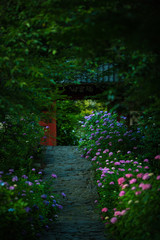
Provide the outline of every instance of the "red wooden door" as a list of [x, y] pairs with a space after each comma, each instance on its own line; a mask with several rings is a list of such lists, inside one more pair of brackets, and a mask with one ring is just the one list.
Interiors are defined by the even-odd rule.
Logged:
[[56, 120], [54, 119], [52, 119], [52, 122], [47, 123], [43, 121], [41, 121], [39, 122], [40, 126], [43, 126], [44, 128], [44, 136], [41, 140], [41, 144], [44, 145], [52, 146], [56, 146]]
[[[56, 146], [57, 142], [56, 139], [57, 135], [56, 126], [56, 100], [53, 104], [53, 112], [52, 116], [53, 116], [50, 120], [44, 121], [46, 120], [42, 120], [39, 122], [40, 126], [43, 126], [44, 128], [44, 136], [41, 140], [41, 144], [44, 145], [52, 146]], [[47, 112], [45, 112], [43, 113], [47, 115]]]

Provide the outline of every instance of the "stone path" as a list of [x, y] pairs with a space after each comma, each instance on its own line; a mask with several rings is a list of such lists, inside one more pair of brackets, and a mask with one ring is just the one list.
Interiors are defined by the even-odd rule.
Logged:
[[104, 227], [100, 219], [100, 217], [94, 210], [94, 202], [97, 197], [97, 193], [95, 185], [93, 183], [93, 177], [91, 171], [91, 163], [86, 159], [81, 158], [80, 153], [75, 146], [62, 146], [50, 147], [48, 146], [45, 152], [45, 160], [46, 164], [45, 171], [46, 177], [52, 175], [50, 174], [55, 173], [58, 177], [54, 182], [54, 192], [59, 193], [64, 192], [67, 196], [62, 204], [64, 209], [60, 212], [57, 223], [55, 225], [54, 230], [50, 231], [43, 236], [42, 235], [42, 240], [106, 240], [106, 237], [104, 235]]

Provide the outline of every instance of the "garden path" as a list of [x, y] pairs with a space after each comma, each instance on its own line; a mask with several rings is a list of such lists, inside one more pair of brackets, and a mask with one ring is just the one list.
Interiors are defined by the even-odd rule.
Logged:
[[48, 146], [45, 151], [45, 160], [46, 164], [45, 171], [46, 178], [54, 172], [58, 177], [54, 182], [53, 189], [55, 193], [60, 193], [64, 192], [66, 195], [62, 203], [63, 207], [59, 214], [58, 219], [56, 225], [54, 222], [54, 229], [46, 233], [42, 236], [42, 240], [106, 240], [104, 233], [104, 227], [100, 219], [100, 216], [95, 212], [94, 207], [94, 202], [97, 198], [97, 193], [95, 184], [93, 182], [93, 175], [91, 169], [91, 164], [89, 160], [80, 157], [80, 152], [78, 151], [76, 146], [58, 146], [52, 147]]

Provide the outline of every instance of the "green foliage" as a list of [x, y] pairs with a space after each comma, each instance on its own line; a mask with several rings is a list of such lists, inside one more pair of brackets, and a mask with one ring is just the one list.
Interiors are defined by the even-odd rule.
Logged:
[[15, 172], [14, 169], [9, 169], [9, 172], [5, 174], [1, 171], [0, 190], [1, 201], [0, 214], [0, 235], [2, 239], [6, 240], [17, 239], [35, 239], [39, 234], [42, 230], [48, 230], [51, 222], [55, 221], [58, 210], [62, 206], [58, 204], [59, 196], [52, 194], [51, 188], [47, 188], [53, 184], [53, 180], [46, 181], [42, 180], [42, 172], [38, 172], [33, 169], [28, 175], [24, 169], [19, 170], [19, 172]]
[[1, 147], [0, 152], [1, 158], [0, 165], [2, 170], [8, 169], [8, 166], [15, 169], [19, 169], [23, 167], [30, 169], [33, 163], [36, 159], [37, 155], [40, 150], [40, 140], [43, 135], [44, 135], [44, 131], [37, 121], [39, 120], [36, 115], [32, 113], [30, 116], [22, 115], [20, 116], [15, 113], [14, 115], [8, 115], [5, 120], [1, 123], [0, 134], [0, 143]]
[[125, 85], [124, 100], [124, 104], [126, 105], [127, 109], [132, 110], [132, 109], [143, 112], [148, 112], [148, 115], [152, 115], [156, 117], [156, 121], [159, 121], [159, 76], [159, 66], [158, 64], [159, 60], [159, 56], [155, 54], [149, 53], [151, 54], [144, 54], [139, 51], [130, 52], [124, 51], [120, 51], [119, 62], [118, 67], [119, 65], [119, 72], [120, 78], [124, 80]]
[[78, 138], [76, 135], [76, 129], [78, 125], [80, 110], [79, 108], [73, 100], [64, 100], [62, 101], [57, 101], [56, 105], [57, 107], [56, 118], [57, 122], [57, 139], [58, 145], [68, 146], [69, 145], [77, 145], [78, 143]]
[[[147, 1], [145, 5], [143, 1], [135, 2], [112, 0], [106, 2], [105, 0], [95, 1], [87, 1], [83, 0], [79, 1], [69, 1], [67, 0], [63, 1], [54, 1], [54, 8], [50, 8], [49, 14], [55, 14], [55, 17], [58, 16], [60, 17], [54, 20], [61, 26], [59, 39], [66, 44], [74, 47], [86, 56], [87, 54], [94, 55], [103, 56], [110, 51], [114, 50], [115, 45], [122, 41], [130, 50], [139, 50], [149, 52], [154, 51], [156, 52], [159, 48], [159, 35], [156, 35], [160, 28], [156, 25], [159, 23], [159, 15], [160, 5], [155, 1]], [[46, 6], [53, 6], [53, 1], [47, 1]]]
[[[149, 158], [150, 159], [154, 158], [154, 156], [158, 155], [160, 150], [159, 146], [160, 138], [160, 125], [157, 123], [156, 118], [154, 115], [149, 117], [148, 114], [146, 114], [142, 116], [141, 117], [139, 120], [139, 131], [141, 131], [142, 135], [142, 139], [139, 145], [138, 144], [139, 149], [139, 153], [145, 158]], [[152, 166], [154, 169], [155, 172], [158, 167], [159, 169], [159, 165], [154, 161], [152, 161]]]

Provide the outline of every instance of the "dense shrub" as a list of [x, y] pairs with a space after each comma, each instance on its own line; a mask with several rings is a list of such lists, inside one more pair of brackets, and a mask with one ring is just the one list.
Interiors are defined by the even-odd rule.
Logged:
[[[144, 143], [149, 143], [149, 135], [146, 135], [146, 131], [154, 131], [154, 128], [148, 130], [143, 124], [134, 129], [128, 129], [124, 117], [120, 117], [120, 121], [117, 121], [117, 114], [98, 112], [85, 117], [82, 127], [82, 133], [79, 145], [83, 152], [82, 156], [91, 160], [95, 175], [95, 182], [97, 185], [99, 195], [99, 199], [95, 201], [97, 208], [100, 209], [102, 219], [107, 229], [111, 233], [112, 237], [119, 240], [124, 239], [140, 240], [143, 239], [151, 240], [150, 239], [158, 240], [160, 236], [160, 232], [158, 226], [160, 211], [158, 203], [160, 200], [160, 196], [159, 179], [160, 181], [159, 169], [153, 172], [153, 165], [159, 166], [160, 155], [151, 158], [143, 158], [146, 156], [153, 156], [155, 150], [152, 144], [145, 149], [144, 148]], [[152, 154], [147, 155], [147, 151], [152, 147]], [[152, 132], [151, 138], [154, 134]]]
[[40, 126], [38, 117], [34, 114], [29, 115], [25, 116], [20, 116], [16, 114], [7, 117], [4, 119], [6, 120], [1, 123], [0, 134], [0, 146], [1, 144], [0, 153], [0, 166], [2, 170], [8, 169], [8, 165], [11, 168], [18, 169], [23, 167], [28, 168], [36, 157], [37, 153], [41, 151], [40, 144], [40, 140], [41, 138], [44, 134], [44, 130]]
[[94, 155], [97, 150], [97, 148], [102, 148], [100, 149], [104, 150], [108, 148], [113, 151], [120, 150], [124, 155], [128, 150], [132, 151], [136, 151], [135, 147], [137, 142], [138, 142], [141, 137], [141, 133], [139, 127], [136, 132], [133, 132], [133, 130], [128, 130], [128, 128], [125, 122], [126, 117], [121, 116], [121, 117], [120, 121], [117, 121], [117, 117], [118, 117], [116, 113], [113, 114], [101, 111], [102, 112], [97, 112], [85, 117], [85, 122], [82, 122], [83, 126], [82, 124], [81, 138], [79, 142], [80, 148], [84, 147], [83, 151], [85, 156], [94, 156]]
[[[5, 174], [2, 170], [0, 173], [0, 234], [0, 238], [4, 240], [21, 239], [37, 239], [40, 233], [44, 229], [48, 230], [50, 224], [56, 219], [57, 211], [63, 207], [59, 203], [59, 196], [52, 193], [53, 182], [52, 178], [56, 178], [56, 174], [52, 174], [51, 178], [47, 181], [42, 180], [42, 171], [37, 171], [33, 168], [30, 173], [27, 174], [23, 168], [17, 172], [11, 169]], [[51, 185], [51, 188], [47, 187]]]
[[[142, 136], [143, 136], [140, 143], [138, 145], [140, 154], [145, 158], [154, 159], [154, 156], [158, 155], [160, 151], [160, 127], [156, 121], [153, 117], [149, 117], [148, 115], [145, 115], [140, 118], [139, 125], [140, 131], [142, 132]], [[150, 161], [151, 166], [154, 171], [156, 171], [156, 169], [160, 167], [159, 163], [156, 161]]]
[[74, 101], [70, 100], [60, 100], [62, 101], [57, 101], [56, 106], [57, 104], [56, 118], [57, 122], [57, 144], [60, 145], [64, 146], [73, 145], [77, 145], [78, 143], [78, 137], [77, 137], [75, 132], [76, 126], [78, 122], [79, 114], [79, 108], [76, 106]]

